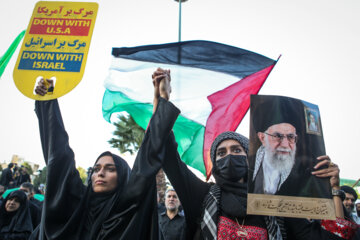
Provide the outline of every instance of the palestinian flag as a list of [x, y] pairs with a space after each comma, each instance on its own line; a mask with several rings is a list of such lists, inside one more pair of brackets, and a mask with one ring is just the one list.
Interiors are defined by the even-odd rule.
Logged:
[[0, 57], [0, 77], [1, 77], [6, 67], [12, 56], [19, 44], [25, 34], [25, 30], [18, 35], [8, 49], [3, 56]]
[[111, 114], [125, 111], [133, 117], [137, 124], [146, 129], [152, 114], [153, 88], [151, 75], [158, 67], [171, 70], [171, 77], [172, 91], [170, 99], [182, 112], [173, 129], [178, 146], [178, 151], [183, 161], [188, 165], [198, 170], [208, 177], [210, 176], [212, 165], [209, 155], [211, 144], [217, 135], [225, 131], [235, 131], [249, 108], [251, 94], [257, 94], [277, 61], [243, 49], [214, 42], [204, 41], [187, 41], [157, 45], [151, 45], [128, 48], [113, 48], [112, 54], [113, 58], [108, 77], [104, 80], [106, 89], [103, 99], [103, 117], [110, 122]]

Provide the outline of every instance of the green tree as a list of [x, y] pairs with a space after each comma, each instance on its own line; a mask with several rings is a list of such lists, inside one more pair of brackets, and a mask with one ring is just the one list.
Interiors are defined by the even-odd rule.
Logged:
[[[108, 141], [112, 146], [113, 148], [117, 148], [121, 153], [129, 152], [131, 154], [137, 152], [141, 145], [145, 132], [134, 120], [130, 115], [127, 116], [123, 115], [119, 115], [119, 121], [114, 123], [116, 129], [113, 133], [115, 137]], [[165, 175], [161, 168], [156, 177], [157, 186], [157, 190], [160, 196], [160, 202], [163, 202], [164, 193], [166, 189], [166, 184]]]
[[86, 170], [79, 166], [78, 168], [77, 166], [77, 169], [79, 173], [81, 179], [84, 184], [86, 183], [87, 178], [87, 174]]
[[36, 189], [38, 188], [41, 183], [44, 184], [46, 183], [47, 168], [45, 166], [42, 170], [38, 170], [39, 172], [39, 173], [34, 179], [34, 180], [33, 184]]
[[130, 115], [127, 116], [123, 115], [119, 115], [119, 121], [114, 123], [116, 129], [113, 133], [115, 137], [108, 141], [114, 149], [116, 148], [122, 153], [128, 152], [132, 154], [138, 151], [143, 140], [145, 131], [138, 125]]
[[28, 162], [24, 162], [22, 165], [26, 168], [29, 175], [32, 175], [33, 173], [33, 169], [32, 168]]

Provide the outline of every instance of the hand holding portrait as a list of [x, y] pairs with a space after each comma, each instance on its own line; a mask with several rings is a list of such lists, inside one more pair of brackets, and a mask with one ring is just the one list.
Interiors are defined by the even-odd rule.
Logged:
[[[340, 171], [338, 166], [331, 161], [329, 156], [325, 155], [321, 156], [320, 156], [316, 159], [319, 161], [314, 167], [315, 171], [312, 172], [313, 175], [323, 178], [328, 177], [330, 178], [330, 182], [331, 188], [338, 187], [339, 187], [340, 183], [339, 173]], [[321, 168], [325, 166], [327, 168]]]

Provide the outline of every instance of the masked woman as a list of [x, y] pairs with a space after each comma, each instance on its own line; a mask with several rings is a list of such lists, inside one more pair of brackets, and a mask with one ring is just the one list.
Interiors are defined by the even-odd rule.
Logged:
[[27, 240], [33, 230], [30, 212], [26, 194], [22, 190], [17, 190], [10, 193], [5, 199], [0, 207], [0, 240]]
[[[164, 142], [168, 137], [179, 112], [171, 103], [167, 101], [168, 95], [162, 95], [159, 100], [159, 104], [150, 122], [131, 172], [127, 163], [117, 155], [107, 152], [100, 155], [96, 160], [87, 186], [83, 185], [78, 172], [75, 167], [74, 153], [69, 145], [68, 136], [65, 130], [57, 100], [45, 101], [36, 101], [35, 109], [39, 122], [40, 134], [44, 157], [47, 165], [47, 187], [41, 223], [36, 232], [32, 234], [32, 239], [84, 239], [88, 240], [95, 239], [158, 239], [158, 232], [157, 219], [155, 175], [161, 167], [160, 163], [164, 154]], [[42, 79], [36, 88], [36, 93], [43, 96], [47, 93], [47, 86]], [[160, 78], [158, 84], [164, 85]], [[142, 163], [138, 164], [141, 158]], [[48, 81], [50, 86], [52, 81]]]
[[[275, 224], [269, 217], [246, 214], [247, 202], [247, 185], [248, 167], [247, 158], [249, 143], [247, 138], [235, 132], [224, 132], [217, 137], [212, 144], [210, 152], [211, 159], [213, 166], [212, 171], [216, 184], [207, 183], [197, 178], [186, 166], [181, 160], [177, 152], [177, 146], [173, 133], [166, 143], [166, 156], [162, 167], [177, 193], [184, 209], [187, 229], [187, 239], [275, 239], [279, 240], [292, 239], [315, 240], [341, 239], [338, 235], [348, 238], [349, 226], [330, 229], [325, 222], [311, 221], [304, 219], [276, 218], [278, 220]], [[335, 164], [327, 169], [315, 171], [314, 175], [320, 177], [329, 177], [332, 187], [339, 187], [339, 169]], [[337, 217], [343, 218], [342, 206], [340, 197], [334, 197], [337, 204], [335, 204]], [[321, 156], [315, 168], [330, 164], [328, 156]], [[159, 69], [153, 75], [163, 75], [165, 70]], [[338, 219], [341, 224], [347, 224], [344, 219]], [[333, 221], [330, 225], [338, 225]], [[334, 232], [341, 234], [335, 235]]]

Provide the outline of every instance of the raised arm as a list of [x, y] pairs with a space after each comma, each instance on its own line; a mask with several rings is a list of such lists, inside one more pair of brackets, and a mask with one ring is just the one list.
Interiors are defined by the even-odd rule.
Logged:
[[[38, 118], [41, 142], [44, 158], [47, 165], [47, 181], [46, 183], [47, 189], [45, 197], [46, 199], [44, 206], [46, 226], [52, 229], [51, 225], [58, 226], [59, 222], [64, 223], [68, 220], [79, 202], [80, 198], [84, 192], [85, 188], [75, 167], [74, 154], [69, 145], [69, 141], [68, 136], [65, 130], [57, 99], [48, 101], [35, 101], [35, 111]], [[37, 94], [42, 95], [46, 94], [47, 89], [43, 80], [41, 80], [36, 89]]]
[[[131, 173], [129, 181], [119, 202], [110, 219], [103, 224], [104, 231], [100, 231], [100, 239], [158, 239], [157, 220], [156, 187], [155, 177], [161, 166], [165, 156], [165, 143], [169, 137], [173, 126], [180, 112], [172, 103], [168, 101], [170, 93], [164, 98], [159, 95], [154, 109], [154, 113], [150, 121], [140, 148], [137, 154]], [[160, 81], [169, 81], [165, 84], [170, 84], [169, 79], [163, 79], [158, 82], [160, 86]]]
[[[188, 238], [193, 235], [197, 226], [197, 219], [200, 219], [203, 201], [205, 196], [209, 192], [210, 185], [206, 183], [193, 174], [193, 172], [188, 169], [185, 163], [181, 160], [177, 150], [177, 145], [174, 134], [172, 132], [166, 143], [166, 155], [162, 166], [166, 174], [176, 191], [184, 210], [187, 223], [188, 234]], [[171, 91], [171, 87], [170, 83], [171, 79], [170, 70], [166, 70], [159, 68], [152, 74], [154, 89], [154, 108], [155, 110], [160, 97], [167, 99], [170, 95]], [[166, 82], [161, 80], [166, 79]]]

